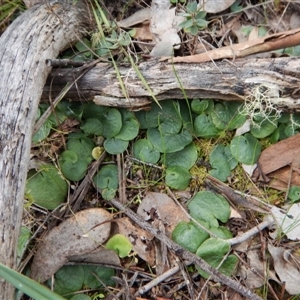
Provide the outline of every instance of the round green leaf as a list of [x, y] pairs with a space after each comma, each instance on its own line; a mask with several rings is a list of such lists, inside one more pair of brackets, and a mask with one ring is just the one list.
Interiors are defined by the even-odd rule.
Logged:
[[67, 150], [70, 150], [76, 153], [80, 159], [80, 160], [84, 161], [88, 164], [93, 160], [92, 153], [93, 148], [95, 147], [95, 143], [90, 139], [83, 134], [81, 133], [73, 133], [68, 136], [67, 146]]
[[298, 202], [300, 199], [300, 187], [298, 186], [291, 186], [291, 188], [289, 190], [288, 194], [288, 198], [293, 202]]
[[201, 114], [202, 115], [197, 116], [194, 122], [194, 125], [195, 135], [198, 137], [208, 138], [217, 137], [220, 131], [213, 123], [211, 117], [206, 115], [205, 113]]
[[95, 185], [100, 191], [102, 195], [102, 197], [106, 200], [111, 200], [115, 195], [118, 188], [119, 183], [118, 176], [118, 170], [116, 165], [107, 165], [103, 167], [102, 167], [100, 171], [96, 174], [93, 180], [93, 181]]
[[[204, 260], [210, 265], [214, 268], [218, 268], [219, 271], [227, 276], [231, 276], [235, 269], [238, 259], [235, 255], [229, 255], [219, 268], [218, 267], [221, 263], [225, 255], [230, 251], [230, 247], [229, 243], [224, 240], [220, 239], [213, 238], [209, 238], [202, 243], [195, 254], [200, 257]], [[208, 278], [209, 274], [197, 267], [197, 269], [203, 278]]]
[[148, 127], [152, 128], [159, 127], [160, 131], [163, 135], [172, 134], [177, 134], [180, 130], [182, 126], [182, 122], [177, 106], [176, 102], [172, 100], [166, 100], [161, 102], [161, 108], [155, 103], [153, 103], [150, 110], [146, 112], [146, 119]]
[[188, 222], [181, 222], [177, 224], [172, 233], [172, 238], [176, 243], [180, 245], [187, 250], [193, 253], [195, 253], [201, 244], [208, 238], [209, 238], [209, 234], [191, 222], [187, 223]]
[[50, 210], [54, 209], [64, 201], [67, 194], [68, 189], [68, 185], [66, 181], [62, 177], [54, 166], [50, 165], [43, 165], [40, 171], [29, 171], [28, 178], [26, 184], [26, 197], [38, 205]]
[[122, 127], [120, 131], [115, 137], [117, 139], [128, 141], [132, 140], [138, 135], [139, 131], [139, 124], [137, 120], [133, 117], [123, 120], [123, 122]]
[[82, 266], [78, 265], [79, 266], [64, 266], [56, 272], [55, 276], [54, 287], [54, 291], [58, 294], [64, 296], [62, 295], [69, 294], [75, 292], [80, 291], [83, 285], [84, 279], [84, 271]]
[[61, 170], [63, 174], [68, 180], [73, 181], [79, 181], [84, 178], [85, 175], [88, 168], [88, 164], [83, 160], [78, 160], [74, 163], [68, 160], [60, 163]]
[[201, 114], [205, 112], [208, 112], [213, 108], [214, 104], [213, 100], [209, 99], [204, 99], [200, 100], [198, 99], [194, 99], [193, 101], [192, 99], [191, 105], [192, 111], [198, 114]]
[[219, 227], [218, 220], [224, 223], [228, 221], [230, 214], [230, 208], [229, 204], [226, 199], [222, 196], [209, 191], [201, 191], [196, 194], [189, 202], [188, 207], [190, 213], [193, 218], [202, 220], [208, 223], [210, 226]]
[[191, 176], [188, 170], [178, 166], [174, 166], [166, 169], [166, 176], [165, 181], [168, 186], [175, 189], [179, 190], [183, 190], [187, 188], [189, 184], [191, 177]]
[[211, 165], [212, 169], [212, 170], [209, 171], [209, 174], [224, 182], [225, 182], [230, 175], [231, 173], [231, 166], [235, 167], [237, 165], [237, 161], [233, 158], [229, 148], [221, 144], [219, 144], [214, 147], [209, 156], [209, 161]]
[[274, 117], [269, 117], [268, 119], [264, 119], [263, 121], [256, 122], [254, 121], [250, 132], [254, 137], [259, 138], [264, 138], [272, 134], [277, 128], [278, 122], [276, 118]]
[[198, 157], [198, 155], [197, 150], [194, 143], [191, 143], [181, 150], [173, 153], [167, 153], [165, 156], [165, 163], [167, 167], [179, 166], [185, 169], [189, 170], [195, 163]]
[[243, 136], [237, 136], [233, 138], [230, 145], [230, 149], [233, 156], [236, 159], [240, 162], [247, 165], [251, 165], [257, 162], [261, 152], [261, 146], [257, 139], [254, 137], [249, 133], [248, 133]]
[[116, 136], [120, 131], [122, 127], [122, 119], [121, 114], [117, 109], [113, 108], [109, 108], [103, 116], [103, 120], [101, 120], [103, 124], [103, 136], [107, 138], [111, 138]]
[[50, 133], [51, 129], [53, 126], [53, 125], [52, 121], [48, 120], [46, 120], [41, 127], [36, 133], [33, 137], [32, 140], [33, 143], [36, 144], [40, 142], [46, 138], [47, 138]]
[[115, 274], [115, 273], [114, 269], [102, 266], [93, 266], [85, 265], [84, 267], [83, 265], [84, 273], [84, 286], [86, 286], [92, 289], [101, 288], [105, 287], [106, 286], [114, 286], [115, 282], [112, 278]]
[[162, 135], [158, 129], [154, 128], [149, 128], [147, 131], [147, 136], [148, 140], [152, 143], [153, 147], [162, 153], [170, 153], [179, 151], [192, 142], [192, 137], [191, 133], [187, 130], [183, 129], [180, 133], [176, 134]]
[[219, 130], [232, 130], [242, 126], [245, 122], [246, 120], [246, 116], [241, 114], [240, 115], [239, 109], [241, 105], [239, 102], [233, 102], [235, 101], [229, 102], [225, 101], [221, 103], [217, 103], [214, 107], [214, 109], [211, 114], [211, 117], [214, 124]]
[[95, 118], [101, 121], [102, 120], [104, 115], [108, 109], [107, 107], [97, 105], [93, 102], [83, 103], [83, 111], [82, 118], [86, 120], [90, 118]]
[[90, 118], [86, 120], [80, 128], [87, 134], [90, 135], [97, 135], [101, 136], [103, 133], [103, 126], [100, 120], [98, 119], [92, 118]]
[[129, 142], [115, 138], [109, 138], [105, 140], [103, 145], [105, 149], [109, 154], [114, 154], [112, 155], [119, 154], [125, 151], [128, 147]]
[[138, 139], [133, 145], [133, 153], [136, 158], [144, 162], [150, 163], [154, 164], [157, 163], [160, 157], [160, 153], [158, 150], [154, 149], [153, 145], [146, 139]]
[[108, 249], [112, 250], [116, 252], [120, 258], [124, 258], [128, 256], [130, 253], [132, 249], [132, 245], [128, 239], [123, 235], [119, 234], [115, 234], [112, 238], [110, 238], [105, 247]]

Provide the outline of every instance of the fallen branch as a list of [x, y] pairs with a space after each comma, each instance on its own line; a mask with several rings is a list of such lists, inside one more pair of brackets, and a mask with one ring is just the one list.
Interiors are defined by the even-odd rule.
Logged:
[[110, 201], [110, 203], [124, 213], [132, 220], [143, 229], [147, 231], [153, 235], [163, 243], [173, 252], [179, 257], [184, 260], [191, 262], [199, 267], [209, 274], [214, 280], [223, 284], [233, 289], [237, 292], [251, 300], [263, 300], [261, 298], [245, 287], [238, 282], [224, 275], [209, 265], [202, 259], [194, 254], [184, 249], [169, 238], [159, 230], [153, 227], [148, 223], [131, 210], [115, 199], [114, 199]]
[[[199, 64], [174, 64], [153, 59], [139, 64], [138, 67], [145, 80], [158, 100], [171, 99], [184, 99], [186, 94], [189, 99], [202, 98], [242, 101], [246, 99], [251, 100], [255, 95], [258, 88], [265, 92], [266, 87], [270, 90], [270, 101], [276, 106], [286, 110], [300, 111], [300, 95], [299, 91], [300, 69], [300, 60], [295, 57], [271, 59], [238, 59], [233, 62], [227, 61], [211, 62]], [[124, 85], [127, 90], [128, 98], [125, 98], [116, 75], [116, 71], [110, 63], [99, 63], [78, 80], [75, 85], [66, 93], [66, 98], [79, 101], [92, 99], [100, 105], [129, 108], [135, 110], [147, 107], [151, 104], [152, 100], [148, 90], [143, 84], [134, 70], [130, 65], [120, 65], [118, 70], [123, 80]], [[48, 99], [50, 94], [54, 99], [66, 85], [75, 79], [76, 69], [65, 68], [53, 70], [44, 89], [42, 100]]]

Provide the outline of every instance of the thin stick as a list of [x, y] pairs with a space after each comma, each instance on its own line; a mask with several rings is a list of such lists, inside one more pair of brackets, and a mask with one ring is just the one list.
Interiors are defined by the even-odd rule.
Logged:
[[122, 211], [132, 220], [145, 230], [149, 232], [162, 242], [167, 245], [167, 247], [179, 257], [184, 260], [188, 260], [202, 269], [206, 272], [210, 274], [213, 279], [233, 289], [237, 292], [251, 300], [262, 300], [262, 298], [257, 295], [250, 290], [245, 287], [238, 282], [226, 276], [215, 269], [208, 264], [202, 259], [194, 254], [184, 249], [169, 238], [165, 235], [161, 233], [161, 231], [153, 227], [130, 209], [125, 207], [122, 203], [115, 199], [114, 199], [109, 202], [117, 208]]

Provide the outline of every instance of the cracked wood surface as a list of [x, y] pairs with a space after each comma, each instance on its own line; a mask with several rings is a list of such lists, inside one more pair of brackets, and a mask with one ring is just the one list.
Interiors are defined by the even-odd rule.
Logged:
[[[163, 62], [155, 59], [140, 63], [138, 67], [154, 94], [158, 100], [171, 99], [184, 99], [185, 95], [190, 98], [206, 98], [244, 101], [259, 85], [263, 90], [267, 86], [277, 91], [278, 97], [271, 96], [271, 101], [276, 105], [286, 110], [300, 111], [300, 95], [299, 91], [300, 69], [300, 59], [290, 57], [272, 59], [239, 59], [233, 62], [227, 61], [213, 62], [198, 64], [188, 64]], [[119, 70], [128, 94], [127, 100], [123, 94], [114, 69], [110, 63], [100, 63], [80, 78], [67, 94], [66, 97], [75, 100], [89, 100], [94, 98], [97, 104], [135, 109], [143, 108], [153, 101], [148, 91], [134, 70], [130, 65], [120, 65]], [[53, 99], [66, 84], [76, 78], [76, 69], [62, 68], [54, 69], [48, 79], [42, 96], [43, 100], [48, 99], [50, 93]], [[185, 94], [181, 92], [183, 87]]]
[[[44, 84], [51, 69], [45, 63], [46, 58], [54, 58], [64, 49], [79, 39], [88, 25], [86, 7], [83, 0], [74, 5], [71, 1], [43, 1], [47, 4], [34, 6], [19, 16], [6, 30], [0, 38], [0, 138], [0, 254], [0, 262], [12, 268], [16, 268], [16, 258], [17, 242], [22, 219], [24, 194], [31, 144], [32, 130]], [[0, 291], [1, 299], [13, 299], [14, 289], [4, 280], [0, 278]]]

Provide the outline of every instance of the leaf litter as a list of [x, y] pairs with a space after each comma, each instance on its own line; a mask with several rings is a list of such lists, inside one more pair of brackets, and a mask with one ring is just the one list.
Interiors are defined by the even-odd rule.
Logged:
[[[112, 234], [120, 233], [128, 238], [133, 246], [134, 255], [148, 264], [152, 271], [156, 268], [159, 275], [164, 272], [175, 262], [173, 255], [168, 252], [163, 245], [157, 245], [155, 237], [140, 228], [126, 217], [118, 218], [112, 222], [114, 216], [105, 209], [88, 208], [84, 209], [54, 228], [41, 239], [31, 267], [31, 277], [43, 282], [54, 274], [61, 266], [70, 261], [94, 262], [119, 266], [125, 265], [114, 252], [107, 251], [102, 247]], [[244, 25], [241, 16], [242, 12], [234, 19], [229, 17], [224, 23], [222, 28], [214, 27], [224, 34], [228, 28], [235, 35], [237, 43], [232, 45], [229, 38], [224, 41], [223, 48], [213, 49], [208, 46], [211, 51], [202, 55], [206, 59], [235, 58], [253, 53], [257, 53], [297, 45], [299, 38], [299, 14], [292, 12], [289, 7], [283, 15], [274, 14], [278, 17], [267, 18], [267, 22], [275, 34], [262, 37], [259, 36], [259, 27], [253, 22], [262, 23], [266, 22], [259, 10], [249, 7], [243, 12], [253, 24], [249, 35], [241, 34]], [[267, 243], [267, 248], [273, 259], [273, 264], [269, 265], [265, 258], [265, 250], [250, 250], [252, 244], [260, 243], [255, 236], [247, 240], [247, 245], [242, 253], [246, 258], [248, 264], [241, 264], [241, 268], [237, 273], [244, 281], [246, 286], [251, 289], [263, 286], [267, 280], [271, 279], [279, 284], [285, 283], [285, 289], [291, 295], [299, 294], [299, 259], [294, 250], [298, 243], [289, 245], [290, 251], [283, 242], [279, 248], [274, 241], [267, 239], [266, 232], [261, 232], [261, 238]], [[176, 8], [170, 8], [170, 1], [164, 2], [165, 6], [158, 11], [153, 8], [157, 1], [152, 1], [152, 6], [129, 20], [120, 21], [119, 26], [124, 28], [133, 27], [137, 25], [144, 30], [135, 36], [142, 41], [150, 41], [149, 49], [156, 56], [168, 56], [172, 55], [174, 44], [180, 44], [183, 36], [178, 34], [179, 29]], [[268, 187], [285, 190], [292, 185], [300, 186], [297, 160], [299, 135], [295, 135], [263, 150], [258, 161], [259, 168], [253, 178], [258, 179]], [[142, 201], [137, 206], [137, 211], [141, 217], [170, 236], [175, 226], [181, 221], [190, 221], [190, 219], [172, 199], [166, 195], [164, 187], [154, 188], [155, 192], [141, 192]], [[299, 240], [299, 228], [294, 221], [298, 219], [300, 207], [296, 204], [285, 211], [273, 207], [271, 212], [277, 224], [277, 230], [268, 235], [273, 238], [283, 235], [290, 240]], [[239, 219], [245, 218], [251, 228], [258, 219], [251, 209], [243, 209], [238, 204], [237, 210]], [[191, 56], [177, 57], [173, 61], [198, 62], [205, 61], [193, 52]], [[216, 7], [211, 13], [220, 13], [236, 1], [224, 1], [222, 5]], [[186, 54], [188, 48], [198, 51], [206, 51], [202, 44], [197, 41], [195, 45], [180, 50]], [[150, 295], [155, 296], [165, 293], [163, 287], [157, 285], [157, 291], [153, 289]], [[128, 186], [127, 199], [138, 196]], [[187, 199], [191, 198], [195, 188], [190, 188], [187, 192]], [[223, 295], [224, 289], [214, 291], [216, 297]], [[100, 247], [105, 254], [97, 256], [95, 251]], [[228, 183], [233, 185], [239, 179], [231, 178]], [[146, 267], [139, 263], [132, 263], [132, 267]], [[279, 25], [283, 27], [279, 34], [274, 28]], [[176, 282], [187, 282], [181, 278]], [[181, 202], [185, 208], [185, 198]], [[93, 199], [89, 205], [96, 204]], [[204, 7], [210, 5], [208, 0]], [[257, 220], [252, 223], [248, 220]]]

